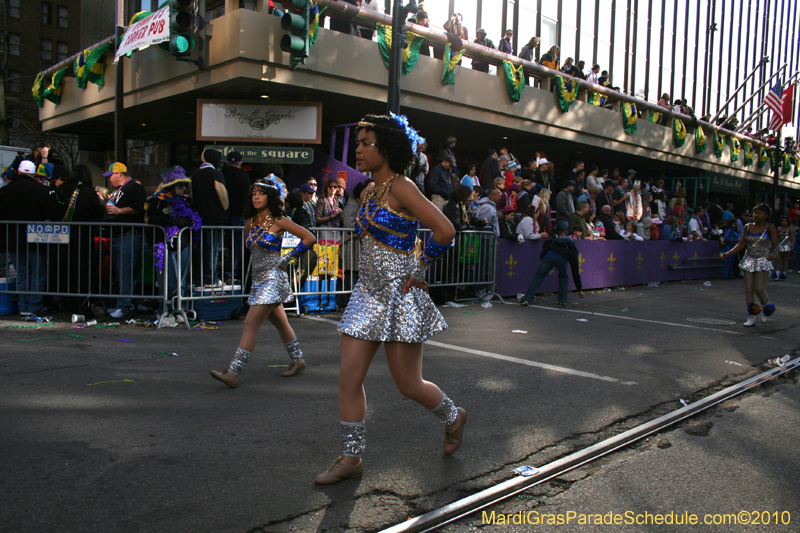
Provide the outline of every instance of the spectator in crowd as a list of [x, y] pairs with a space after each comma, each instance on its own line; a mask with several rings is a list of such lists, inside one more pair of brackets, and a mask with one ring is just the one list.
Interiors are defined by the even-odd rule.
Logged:
[[[237, 228], [243, 228], [245, 224], [244, 211], [250, 200], [251, 179], [247, 173], [242, 170], [242, 154], [237, 151], [230, 151], [226, 158], [227, 164], [222, 168], [222, 173], [225, 179], [225, 185], [229, 200], [229, 211], [226, 226]], [[240, 270], [245, 250], [243, 243], [243, 229], [234, 229], [227, 234], [231, 251], [223, 266], [224, 280], [229, 284], [235, 284], [242, 279]]]
[[[738, 229], [736, 222], [733, 219], [723, 222], [725, 231], [720, 243], [722, 247], [721, 252], [723, 254], [734, 248], [741, 238], [741, 234]], [[732, 255], [725, 258], [723, 261], [722, 273], [720, 279], [733, 279], [736, 277], [735, 272], [735, 264], [737, 257]]]
[[790, 259], [794, 256], [795, 240], [794, 232], [788, 217], [782, 217], [777, 228], [778, 250], [778, 256], [774, 264], [775, 268], [771, 274], [773, 280], [786, 281], [789, 269], [789, 265]]
[[600, 68], [599, 64], [594, 64], [591, 70], [585, 73], [587, 81], [593, 84], [599, 84], [599, 80]]
[[[144, 187], [130, 177], [124, 164], [117, 162], [111, 165], [109, 171], [104, 174], [115, 189], [106, 208], [106, 221], [122, 224], [144, 224], [144, 205], [147, 197]], [[123, 295], [133, 295], [134, 284], [133, 271], [143, 249], [143, 236], [141, 228], [120, 226], [112, 229], [112, 262], [118, 283], [119, 293]], [[133, 313], [134, 307], [130, 298], [121, 297], [116, 300], [115, 308], [106, 310], [112, 318], [121, 319]]]
[[501, 177], [499, 162], [499, 157], [496, 150], [490, 148], [488, 155], [481, 168], [481, 186], [486, 190], [494, 187], [494, 179]]
[[98, 186], [94, 188], [94, 189], [98, 197], [104, 206], [109, 201], [110, 197], [110, 193], [108, 188], [102, 186]]
[[307, 191], [311, 187], [304, 183], [301, 188], [288, 194], [285, 200], [287, 216], [295, 223], [302, 227], [308, 229], [312, 227], [311, 219], [309, 214], [304, 208], [304, 203], [301, 191], [305, 187]]
[[417, 147], [417, 153], [419, 168], [419, 174], [416, 176], [415, 181], [420, 191], [424, 193], [425, 189], [425, 181], [430, 169], [429, 161], [426, 153], [427, 147], [427, 142], [422, 142]]
[[539, 191], [538, 195], [540, 199], [537, 211], [537, 220], [541, 228], [550, 234], [552, 233], [551, 202], [552, 191], [548, 189], [543, 189]]
[[607, 204], [602, 206], [597, 214], [597, 219], [602, 223], [605, 230], [605, 240], [622, 240], [623, 238], [617, 230], [617, 225], [612, 218], [612, 212], [611, 205]]
[[498, 45], [498, 51], [511, 55], [515, 55], [513, 47], [513, 37], [514, 33], [512, 29], [506, 29], [503, 40], [502, 38]]
[[303, 209], [307, 215], [308, 222], [307, 226], [300, 223], [303, 219], [292, 220], [307, 229], [316, 227], [316, 203], [314, 199], [316, 195], [316, 180], [312, 183], [307, 183], [302, 184], [298, 191], [303, 203]]
[[[420, 25], [426, 28], [430, 28], [430, 21], [427, 12], [421, 9], [408, 20], [411, 22]], [[430, 57], [430, 45], [423, 42], [420, 46], [419, 52], [421, 56]]]
[[737, 221], [737, 225], [740, 233], [743, 233], [744, 228], [748, 223], [752, 222], [752, 217], [749, 212], [745, 211], [745, 212], [741, 213]]
[[477, 174], [477, 166], [474, 164], [469, 164], [467, 167], [467, 174], [464, 175], [460, 183], [470, 188], [472, 190], [475, 186], [480, 187], [480, 180]]
[[536, 181], [534, 176], [535, 172], [538, 167], [538, 157], [527, 161], [527, 166], [522, 170], [521, 177], [531, 181]]
[[569, 221], [570, 217], [575, 210], [574, 199], [572, 194], [575, 188], [575, 183], [571, 181], [566, 181], [562, 190], [556, 195], [556, 226], [563, 228], [567, 233], [569, 226]]
[[594, 213], [598, 212], [597, 202], [597, 198], [600, 192], [600, 190], [597, 186], [593, 185], [588, 187], [587, 192], [587, 201], [589, 205], [589, 209]]
[[568, 57], [563, 65], [560, 70], [566, 74], [575, 78], [582, 79], [583, 75], [580, 69], [574, 64], [574, 60], [572, 57]]
[[703, 210], [701, 206], [696, 206], [692, 217], [689, 222], [689, 235], [692, 240], [700, 240], [707, 243], [707, 239], [704, 236], [703, 228], [702, 226], [701, 217]]
[[[495, 45], [487, 36], [486, 29], [480, 28], [476, 30], [476, 38], [474, 43], [481, 45], [493, 50], [495, 49]], [[489, 64], [485, 62], [474, 59], [472, 61], [472, 69], [486, 73], [489, 73]]]
[[636, 226], [636, 232], [646, 240], [659, 240], [659, 233], [658, 228], [653, 222], [652, 217], [645, 216], [641, 220]]
[[666, 206], [666, 192], [661, 191], [655, 194], [655, 199], [653, 202], [655, 205], [655, 216], [663, 221], [667, 217]]
[[711, 204], [707, 201], [704, 201], [701, 207], [700, 220], [704, 235], [709, 236], [713, 230], [710, 220], [708, 210]]
[[[793, 207], [789, 210], [788, 215], [789, 220], [792, 226], [797, 227], [800, 223], [800, 203], [795, 203]], [[729, 208], [732, 217], [732, 212], [733, 206], [732, 204], [728, 204]], [[800, 265], [797, 266], [800, 267]]]
[[[383, 12], [382, 11], [378, 0], [359, 0], [360, 7], [379, 13]], [[375, 30], [360, 26], [357, 26], [357, 30], [362, 38], [369, 40], [372, 40]]]
[[519, 165], [519, 160], [513, 155], [515, 154], [510, 153], [507, 147], [501, 147], [499, 151], [499, 152], [501, 156], [506, 155], [504, 156], [508, 157], [509, 162], [513, 162], [517, 164], [518, 167]]
[[610, 80], [608, 71], [604, 70], [600, 73], [600, 76], [598, 77], [597, 84], [606, 87], [610, 87]]
[[581, 169], [576, 174], [574, 179], [572, 180], [575, 184], [575, 188], [573, 191], [573, 197], [576, 204], [579, 197], [584, 197], [584, 200], [588, 200], [587, 190], [586, 186], [585, 177], [585, 170]]
[[499, 201], [501, 193], [499, 189], [492, 187], [487, 192], [487, 196], [478, 200], [478, 205], [477, 218], [486, 221], [486, 226], [487, 228], [491, 227], [493, 230], [496, 237], [499, 237], [500, 233], [497, 209], [497, 202]]
[[[22, 224], [0, 225], [0, 250], [8, 250], [10, 262], [15, 266], [17, 278], [17, 290], [34, 294], [18, 294], [18, 307], [20, 315], [29, 316], [40, 314], [43, 309], [43, 296], [35, 293], [45, 290], [47, 269], [45, 248], [35, 243], [28, 243], [26, 226]], [[31, 161], [24, 160], [18, 163], [17, 173], [6, 186], [0, 188], [0, 221], [14, 222], [21, 221], [44, 221], [52, 218], [56, 208], [55, 202], [48, 189], [36, 180], [36, 165]]]
[[568, 221], [568, 234], [572, 235], [576, 233], [576, 230], [581, 232], [581, 238], [584, 239], [591, 236], [591, 232], [586, 223], [585, 216], [589, 209], [588, 203], [584, 201], [577, 203], [577, 205], [574, 212], [570, 214]]
[[548, 51], [539, 58], [539, 63], [544, 66], [554, 70], [559, 70], [559, 48], [555, 45], [550, 47]]
[[687, 192], [685, 188], [679, 187], [672, 198], [670, 198], [669, 207], [670, 211], [678, 202], [678, 200], [682, 200], [681, 204], [684, 206], [684, 211], [686, 204]]
[[540, 183], [542, 187], [552, 191], [556, 189], [556, 185], [551, 162], [544, 157], [541, 157], [538, 162], [538, 166], [536, 175], [536, 181]]
[[643, 217], [643, 199], [641, 193], [641, 182], [637, 180], [633, 183], [633, 187], [631, 191], [629, 191], [625, 200], [625, 211], [626, 219], [638, 221]]
[[[329, 24], [330, 30], [342, 33], [351, 34], [353, 33], [353, 28], [349, 20], [334, 18], [332, 17]], [[342, 0], [345, 2], [354, 6], [358, 4], [357, 0]]]
[[597, 166], [593, 166], [590, 171], [586, 178], [586, 185], [587, 189], [593, 186], [597, 187], [598, 191], [602, 188], [602, 184], [598, 181], [599, 175], [598, 176], [599, 170]]
[[668, 216], [659, 231], [659, 240], [669, 240], [675, 242], [682, 242], [682, 230], [677, 218], [674, 216]]
[[454, 164], [453, 156], [445, 155], [437, 166], [430, 173], [428, 186], [426, 190], [432, 202], [441, 210], [446, 202], [453, 187], [453, 177], [452, 168]]
[[448, 200], [443, 209], [443, 213], [453, 225], [457, 232], [468, 230], [472, 227], [484, 227], [485, 221], [479, 219], [473, 215], [471, 207], [473, 190], [465, 185], [460, 184], [455, 186], [451, 192]]
[[580, 275], [580, 266], [578, 260], [578, 251], [573, 241], [566, 237], [563, 227], [556, 227], [554, 238], [545, 241], [540, 254], [540, 264], [525, 294], [518, 295], [518, 300], [523, 307], [532, 303], [541, 284], [553, 268], [558, 269], [558, 301], [563, 307], [567, 307], [568, 289], [568, 282], [567, 265], [569, 265], [572, 272], [573, 280], [580, 298], [584, 297]]
[[576, 62], [577, 68], [577, 72], [576, 77], [585, 80], [587, 79], [587, 76], [585, 72], [585, 61], [581, 60], [580, 60]]
[[537, 220], [538, 208], [532, 205], [525, 210], [522, 218], [518, 225], [516, 231], [518, 236], [521, 236], [524, 241], [544, 239], [548, 238], [547, 232], [542, 230]]
[[[734, 206], [732, 203], [727, 203], [726, 206], [725, 210], [723, 213], [721, 221], [731, 221], [735, 220], [736, 217], [735, 217], [733, 212]], [[790, 214], [791, 216], [791, 211]]]
[[[201, 156], [202, 163], [200, 167], [191, 177], [191, 191], [194, 208], [201, 216], [204, 227], [225, 225], [228, 215], [229, 201], [225, 178], [218, 168], [221, 162], [221, 152], [214, 149], [205, 149]], [[218, 264], [223, 242], [223, 229], [206, 229], [202, 231], [201, 253], [196, 255], [195, 262], [200, 264], [200, 272], [202, 272], [202, 283], [207, 286], [218, 285], [222, 283], [217, 270]]]
[[[308, 229], [315, 227], [315, 210], [309, 209], [307, 199], [315, 192], [311, 184], [305, 183], [298, 190], [291, 193], [286, 197], [286, 203], [288, 207], [288, 216], [294, 223], [303, 228]], [[318, 255], [314, 249], [310, 249], [303, 258], [299, 261], [296, 272], [298, 279], [298, 285], [302, 290], [309, 275], [313, 272], [317, 265], [318, 259]]]
[[457, 36], [465, 42], [469, 41], [467, 28], [463, 26], [463, 16], [459, 13], [453, 13], [448, 20], [444, 23], [443, 28], [444, 30]]
[[517, 225], [515, 221], [516, 215], [516, 209], [511, 205], [507, 205], [502, 208], [502, 217], [499, 221], [500, 238], [517, 241], [517, 232], [516, 234]]
[[533, 62], [536, 49], [539, 47], [540, 41], [539, 37], [533, 36], [528, 42], [520, 51], [519, 56], [522, 59]]
[[614, 183], [610, 180], [606, 180], [603, 184], [602, 190], [600, 191], [595, 199], [595, 211], [599, 213], [602, 212], [603, 206], [607, 205], [611, 206], [613, 212], [613, 195], [615, 188]]
[[644, 240], [642, 236], [637, 233], [637, 224], [635, 220], [631, 219], [626, 222], [620, 221], [620, 222], [624, 229], [620, 230], [620, 235], [626, 240], [632, 241], [636, 241], [640, 242]]
[[685, 209], [684, 200], [683, 198], [676, 198], [672, 208], [667, 212], [667, 216], [674, 216], [677, 218], [683, 219], [686, 213]]
[[[531, 204], [532, 206], [534, 195], [535, 197], [534, 185], [532, 181], [528, 179], [523, 179], [520, 184], [520, 190], [517, 199], [517, 207], [519, 212], [524, 213]], [[538, 198], [537, 200], [537, 206], [538, 204]]]
[[53, 149], [49, 143], [41, 143], [36, 146], [31, 156], [31, 159], [36, 166], [36, 175], [44, 178], [42, 183], [46, 183], [51, 176], [54, 166], [53, 162], [51, 161], [50, 152]]
[[[340, 251], [341, 256], [343, 276], [342, 280], [343, 290], [351, 291], [359, 277], [360, 241], [356, 231], [343, 233]], [[374, 188], [374, 181], [358, 183], [354, 188], [353, 192], [348, 199], [342, 212], [342, 228], [355, 230], [357, 216], [361, 206], [364, 191], [370, 186]], [[338, 309], [345, 309], [350, 300], [351, 293], [336, 295], [336, 303]], [[310, 273], [314, 271], [310, 263], [305, 270]]]
[[443, 146], [439, 151], [437, 159], [441, 161], [444, 157], [449, 155], [452, 159], [452, 164], [451, 169], [453, 173], [457, 176], [459, 172], [457, 166], [457, 159], [454, 152], [455, 147], [457, 143], [457, 138], [453, 136], [448, 136], [445, 140]]
[[668, 109], [671, 107], [670, 102], [670, 95], [667, 93], [663, 93], [657, 103], [657, 105], [661, 107], [668, 108]]
[[565, 180], [575, 181], [577, 175], [579, 171], [584, 169], [584, 162], [580, 160], [576, 160], [574, 163], [574, 168], [570, 170]]
[[497, 206], [499, 211], [510, 205], [516, 213], [517, 209], [517, 198], [519, 191], [519, 187], [516, 183], [512, 183], [511, 185], [507, 187], [503, 193], [502, 193]]
[[[162, 274], [158, 284], [162, 292], [166, 290], [167, 297], [166, 306], [159, 304], [158, 315], [171, 312], [173, 308], [173, 300], [177, 295], [180, 286], [182, 297], [190, 296], [190, 287], [188, 281], [188, 275], [191, 259], [190, 255], [192, 243], [200, 240], [199, 230], [202, 226], [202, 220], [199, 214], [193, 209], [191, 200], [185, 193], [191, 181], [179, 165], [166, 170], [161, 174], [162, 182], [154, 194], [145, 205], [145, 218], [147, 223], [163, 227], [165, 231], [165, 240], [154, 244], [154, 261], [157, 268]], [[190, 228], [180, 236], [180, 249], [176, 237], [183, 228]]]
[[[341, 186], [335, 179], [328, 179], [325, 183], [323, 187], [322, 195], [317, 202], [315, 216], [316, 226], [322, 228], [340, 228], [340, 216], [343, 210], [342, 206], [340, 206], [338, 192]], [[333, 231], [320, 232], [319, 240], [320, 244], [336, 241], [338, 245], [339, 235]]]
[[628, 191], [628, 180], [622, 177], [619, 181], [619, 185], [613, 193], [613, 201], [614, 213], [619, 212], [625, 215], [626, 211], [625, 201], [630, 197], [630, 191]]

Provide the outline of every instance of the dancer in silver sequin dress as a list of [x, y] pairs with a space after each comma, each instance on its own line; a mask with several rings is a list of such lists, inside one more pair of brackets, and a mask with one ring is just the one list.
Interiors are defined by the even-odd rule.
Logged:
[[[228, 369], [224, 371], [210, 370], [211, 376], [235, 389], [238, 385], [238, 377], [248, 361], [255, 347], [258, 330], [266, 318], [275, 326], [291, 360], [290, 368], [281, 375], [287, 378], [306, 370], [306, 365], [298, 341], [292, 328], [289, 324], [282, 304], [291, 293], [286, 267], [291, 261], [302, 256], [317, 241], [312, 233], [283, 216], [283, 204], [278, 187], [270, 180], [265, 179], [254, 183], [252, 190], [252, 202], [248, 221], [245, 226], [246, 244], [252, 253], [252, 287], [248, 302], [250, 306], [245, 321], [243, 332], [236, 351]], [[282, 235], [286, 230], [301, 239], [301, 243], [288, 254], [281, 256]]]
[[[448, 327], [428, 295], [425, 275], [432, 264], [446, 252], [455, 234], [453, 226], [445, 216], [421, 194], [415, 183], [401, 174], [415, 161], [415, 145], [422, 140], [402, 116], [366, 116], [358, 125], [356, 160], [360, 172], [371, 172], [375, 185], [364, 192], [355, 225], [361, 244], [358, 280], [339, 327], [342, 334], [339, 397], [342, 441], [342, 456], [335, 460], [329, 469], [316, 477], [317, 484], [331, 484], [346, 478], [359, 477], [363, 471], [361, 456], [365, 448], [365, 428], [366, 400], [363, 384], [370, 365], [380, 345], [384, 343], [389, 369], [400, 392], [433, 412], [445, 427], [444, 454], [452, 454], [460, 445], [466, 420], [466, 410], [457, 407], [437, 386], [422, 379], [422, 343], [432, 335]], [[418, 259], [414, 254], [419, 222], [431, 229], [432, 235]]]
[[[774, 225], [768, 222], [771, 211], [770, 207], [765, 204], [760, 204], [753, 209], [753, 221], [745, 226], [739, 243], [731, 250], [720, 254], [722, 260], [745, 248], [744, 256], [739, 265], [744, 277], [745, 282], [748, 316], [743, 325], [747, 327], [755, 326], [757, 314], [762, 313], [761, 319], [763, 324], [775, 311], [775, 305], [770, 303], [766, 290], [766, 285], [769, 273], [773, 268], [772, 260], [776, 259], [778, 252], [777, 230]], [[759, 298], [761, 306], [754, 303], [754, 292]]]

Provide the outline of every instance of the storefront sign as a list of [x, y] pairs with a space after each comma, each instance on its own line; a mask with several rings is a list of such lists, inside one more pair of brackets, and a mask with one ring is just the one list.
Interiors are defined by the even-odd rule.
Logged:
[[197, 140], [232, 142], [256, 142], [260, 141], [319, 144], [321, 140], [321, 103], [266, 104], [261, 102], [205, 100], [197, 100]]
[[748, 194], [748, 182], [742, 179], [733, 177], [718, 175], [713, 175], [710, 177], [709, 188], [711, 191], [715, 191], [739, 194], [745, 195]]
[[116, 63], [120, 57], [132, 51], [148, 46], [168, 41], [170, 37], [169, 32], [169, 7], [166, 6], [128, 27], [123, 36], [122, 42], [116, 52], [114, 62]]
[[222, 152], [224, 160], [231, 151], [238, 151], [242, 156], [243, 162], [252, 163], [277, 164], [311, 164], [313, 161], [313, 149], [309, 148], [284, 147], [272, 146], [244, 146], [222, 145], [206, 145], [204, 149], [214, 149]]

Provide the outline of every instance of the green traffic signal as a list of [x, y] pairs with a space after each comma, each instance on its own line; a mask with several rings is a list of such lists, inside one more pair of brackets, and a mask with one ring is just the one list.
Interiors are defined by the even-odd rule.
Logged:
[[291, 54], [291, 67], [293, 68], [300, 62], [309, 56], [309, 21], [310, 13], [308, 0], [292, 0], [292, 1], [286, 12], [281, 19], [281, 27], [288, 32], [288, 33], [281, 38], [280, 45], [281, 50]]
[[182, 57], [190, 53], [194, 48], [195, 42], [190, 33], [194, 16], [191, 11], [193, 4], [192, 0], [169, 0], [169, 28], [170, 32], [169, 49], [170, 53], [177, 57]]

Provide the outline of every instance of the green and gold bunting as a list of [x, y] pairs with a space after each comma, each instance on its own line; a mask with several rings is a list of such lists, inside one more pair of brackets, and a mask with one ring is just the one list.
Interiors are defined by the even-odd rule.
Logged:
[[43, 104], [43, 85], [44, 77], [42, 73], [40, 72], [35, 79], [32, 88], [32, 95], [36, 102], [38, 107], [42, 108]]
[[86, 88], [88, 81], [99, 86], [104, 86], [104, 74], [105, 68], [104, 57], [106, 52], [111, 45], [110, 42], [93, 49], [86, 49], [80, 53], [73, 66], [73, 70], [75, 74], [78, 88]]
[[310, 0], [309, 25], [309, 48], [313, 47], [317, 38], [319, 26], [320, 16], [327, 6], [320, 9], [316, 0]]
[[50, 85], [43, 93], [44, 98], [59, 106], [62, 92], [62, 80], [68, 69], [69, 68], [64, 68], [57, 71], [54, 75]]
[[698, 125], [695, 131], [696, 151], [698, 154], [703, 152], [706, 148], [706, 138], [702, 127]]
[[765, 167], [767, 162], [768, 156], [766, 149], [763, 147], [759, 147], [758, 152], [758, 168], [761, 168]]
[[782, 156], [783, 162], [783, 167], [782, 172], [784, 175], [790, 173], [792, 166], [792, 164], [789, 155], [785, 153], [784, 152]]
[[648, 120], [651, 124], [652, 123], [660, 124], [663, 116], [663, 114], [656, 112], [651, 110], [649, 113]]
[[715, 130], [713, 134], [714, 136], [714, 153], [717, 158], [720, 158], [723, 152], [725, 145], [726, 137]]
[[507, 89], [510, 97], [513, 102], [519, 102], [524, 84], [523, 68], [521, 64], [516, 68], [510, 60], [504, 60], [503, 67]]
[[559, 108], [564, 112], [568, 112], [570, 107], [577, 97], [579, 88], [579, 83], [570, 79], [564, 79], [561, 75], [556, 75], [555, 78], [556, 91]]
[[[404, 75], [409, 73], [413, 69], [417, 62], [419, 57], [419, 50], [424, 38], [411, 32], [407, 32], [408, 47], [402, 51], [402, 62], [401, 73]], [[387, 68], [390, 66], [390, 57], [392, 42], [392, 27], [377, 22], [376, 27], [378, 38], [378, 46], [380, 53]]]
[[684, 145], [687, 132], [686, 128], [683, 122], [677, 118], [673, 118], [673, 133], [674, 141], [677, 147], [680, 147]]
[[626, 133], [631, 134], [637, 131], [637, 110], [635, 105], [627, 102], [623, 102], [622, 107], [623, 126]]
[[599, 107], [603, 107], [607, 101], [607, 96], [600, 93], [590, 92], [588, 94], [588, 103]]
[[753, 164], [753, 148], [751, 143], [745, 141], [745, 151], [744, 162], [747, 167]]
[[451, 51], [451, 46], [449, 42], [445, 47], [444, 58], [449, 58], [449, 60], [443, 61], [444, 65], [443, 76], [442, 74], [442, 85], [455, 84], [455, 67], [461, 60], [465, 50], [463, 49], [453, 53]]
[[738, 161], [741, 145], [740, 141], [736, 137], [731, 137], [731, 161], [734, 162]]
[[770, 167], [773, 172], [777, 170], [779, 165], [775, 151], [776, 150], [768, 150], [768, 153], [770, 161]]

